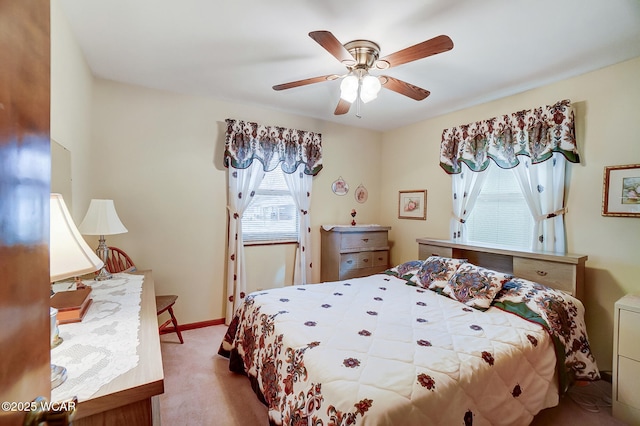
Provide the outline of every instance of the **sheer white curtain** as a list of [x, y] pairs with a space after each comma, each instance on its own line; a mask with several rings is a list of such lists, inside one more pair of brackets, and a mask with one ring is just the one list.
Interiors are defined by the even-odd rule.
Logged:
[[467, 237], [466, 222], [474, 206], [486, 178], [486, 171], [473, 172], [465, 166], [462, 166], [463, 171], [457, 174], [452, 174], [452, 204], [453, 210], [450, 222], [450, 234], [453, 241], [463, 243], [467, 241]]
[[296, 250], [296, 254], [293, 285], [303, 285], [309, 283], [311, 279], [312, 264], [311, 245], [310, 206], [312, 184], [312, 176], [304, 173], [305, 164], [300, 164], [294, 173], [285, 173], [284, 177], [298, 209], [299, 215], [298, 246]]
[[237, 307], [241, 304], [246, 294], [246, 277], [241, 218], [246, 208], [250, 203], [265, 174], [262, 163], [254, 160], [246, 169], [238, 169], [228, 166], [228, 203], [227, 207], [229, 216], [227, 262], [227, 296], [226, 323], [229, 324]]
[[552, 159], [533, 165], [528, 157], [522, 157], [519, 165], [512, 169], [519, 183], [535, 222], [531, 249], [558, 252], [565, 252], [566, 248], [564, 222], [565, 209], [564, 204], [566, 159], [561, 153], [554, 153]]
[[[492, 163], [505, 169], [513, 168], [535, 221], [532, 249], [557, 252], [565, 252], [564, 208], [565, 172], [568, 162], [579, 163], [580, 159], [576, 139], [574, 112], [570, 100], [566, 99], [553, 104], [515, 112], [443, 130], [440, 154], [440, 165], [445, 172], [452, 175], [453, 185], [453, 217], [451, 221], [451, 234], [453, 239], [462, 242], [466, 241], [465, 221], [472, 209], [484, 179], [484, 173], [479, 173]], [[469, 176], [469, 170], [478, 171]], [[456, 177], [457, 173], [468, 175]]]

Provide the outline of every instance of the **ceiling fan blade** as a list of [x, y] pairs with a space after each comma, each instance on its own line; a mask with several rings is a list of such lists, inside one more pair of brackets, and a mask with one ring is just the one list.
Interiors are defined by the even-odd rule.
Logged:
[[317, 83], [321, 82], [334, 80], [341, 77], [335, 74], [320, 76], [301, 80], [285, 83], [273, 86], [273, 89], [277, 91]]
[[331, 32], [322, 30], [323, 31], [314, 31], [309, 33], [309, 36], [319, 44], [333, 56], [346, 66], [354, 66], [356, 63], [355, 59], [343, 45]]
[[351, 105], [352, 104], [348, 102], [341, 98], [340, 98], [339, 102], [334, 112], [334, 115], [341, 115], [346, 114], [349, 110]]
[[430, 95], [429, 91], [416, 86], [398, 79], [388, 76], [380, 76], [379, 79], [383, 87], [385, 88], [419, 101], [424, 99]]
[[376, 63], [376, 67], [380, 69], [384, 69], [400, 65], [430, 56], [450, 50], [453, 48], [453, 42], [447, 35], [441, 35], [417, 44], [386, 56], [380, 59]]

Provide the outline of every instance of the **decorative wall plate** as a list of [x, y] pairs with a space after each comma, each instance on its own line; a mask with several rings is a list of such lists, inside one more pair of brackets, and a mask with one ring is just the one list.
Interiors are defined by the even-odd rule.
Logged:
[[341, 196], [347, 194], [349, 189], [348, 185], [341, 176], [338, 179], [332, 183], [332, 190], [336, 195], [340, 195]]
[[368, 197], [368, 191], [361, 183], [356, 189], [354, 194], [356, 201], [360, 203], [364, 203], [367, 201]]

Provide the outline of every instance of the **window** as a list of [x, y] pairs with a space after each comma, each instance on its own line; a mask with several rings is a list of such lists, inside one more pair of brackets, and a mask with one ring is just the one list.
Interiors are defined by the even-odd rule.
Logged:
[[267, 172], [252, 200], [242, 217], [243, 236], [245, 244], [273, 242], [298, 242], [298, 210], [284, 178], [284, 173], [278, 165], [273, 171]]
[[534, 221], [516, 178], [511, 169], [503, 169], [492, 163], [489, 168], [485, 171], [488, 175], [467, 222], [468, 240], [472, 242], [506, 245], [530, 250], [534, 224]]

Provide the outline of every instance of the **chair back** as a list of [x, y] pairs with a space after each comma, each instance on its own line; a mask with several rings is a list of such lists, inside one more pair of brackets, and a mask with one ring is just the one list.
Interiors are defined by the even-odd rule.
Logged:
[[107, 261], [105, 266], [110, 273], [127, 272], [132, 272], [136, 270], [136, 266], [128, 255], [122, 250], [116, 247], [108, 247], [108, 252]]

